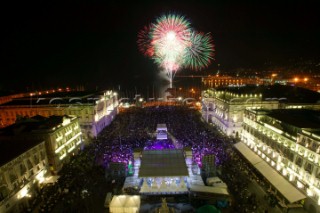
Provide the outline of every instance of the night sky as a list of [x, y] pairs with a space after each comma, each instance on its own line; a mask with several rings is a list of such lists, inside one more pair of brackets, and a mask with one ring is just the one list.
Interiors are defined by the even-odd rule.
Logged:
[[[269, 1], [244, 2], [240, 1], [163, 1], [144, 3], [140, 1], [131, 1], [127, 3], [123, 1], [99, 1], [78, 3], [71, 5], [44, 2], [32, 3], [28, 2], [23, 5], [17, 2], [1, 6], [1, 72], [0, 89], [37, 89], [64, 86], [84, 85], [88, 88], [100, 88], [125, 87], [140, 85], [151, 85], [156, 81], [159, 70], [152, 60], [144, 57], [138, 50], [136, 42], [138, 31], [161, 15], [169, 12], [173, 12], [184, 15], [188, 18], [195, 29], [205, 32], [211, 32], [216, 46], [215, 61], [207, 70], [214, 72], [220, 63], [220, 68], [227, 71], [236, 68], [242, 68], [258, 67], [268, 62], [281, 63], [292, 58], [300, 58], [307, 59], [320, 57], [320, 15], [316, 1], [285, 1], [288, 3], [280, 3]], [[179, 73], [187, 72], [183, 70]]]

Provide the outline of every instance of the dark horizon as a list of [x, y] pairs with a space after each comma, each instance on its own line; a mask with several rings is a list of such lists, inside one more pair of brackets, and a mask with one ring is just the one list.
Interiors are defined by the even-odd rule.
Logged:
[[[20, 90], [46, 88], [61, 86], [70, 86], [83, 85], [89, 88], [102, 87], [114, 88], [118, 86], [127, 87], [152, 85], [158, 82], [158, 76], [159, 70], [152, 60], [143, 56], [138, 50], [136, 42], [138, 31], [164, 13], [174, 12], [185, 16], [197, 30], [211, 33], [213, 37], [215, 46], [215, 60], [205, 72], [216, 72], [218, 65], [221, 70], [228, 72], [241, 68], [248, 69], [264, 69], [271, 66], [287, 66], [293, 61], [304, 61], [311, 60], [320, 63], [320, 30], [319, 15], [317, 10], [316, 1], [294, 1], [287, 3], [270, 2], [266, 4], [250, 2], [236, 2], [230, 3], [203, 1], [178, 2], [180, 1], [134, 4], [117, 3], [108, 1], [101, 3], [79, 3], [69, 6], [47, 3], [41, 5], [8, 5], [3, 7], [2, 20], [2, 30], [4, 37], [1, 41], [1, 71], [3, 76], [0, 82], [0, 89], [13, 89]], [[181, 70], [179, 74], [190, 73], [186, 70]]]

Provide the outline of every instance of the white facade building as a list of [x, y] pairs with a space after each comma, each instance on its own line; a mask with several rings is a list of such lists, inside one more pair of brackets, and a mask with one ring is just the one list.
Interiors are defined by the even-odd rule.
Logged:
[[29, 199], [36, 196], [39, 185], [45, 180], [47, 160], [44, 141], [34, 140], [30, 141], [26, 140], [1, 140], [0, 144], [1, 150], [6, 150], [6, 152], [1, 153], [0, 158], [0, 212], [4, 213], [9, 212], [15, 213], [24, 212], [29, 205]]
[[117, 94], [112, 91], [104, 91], [102, 92], [76, 92], [54, 93], [37, 97], [33, 96], [26, 98], [15, 99], [9, 102], [0, 105], [0, 126], [4, 127], [12, 124], [22, 117], [32, 117], [36, 115], [47, 117], [54, 115], [60, 116], [67, 115], [74, 115], [78, 117], [80, 126], [81, 127], [84, 139], [89, 138], [94, 138], [101, 132], [104, 127], [108, 126], [118, 113], [118, 99]]
[[243, 130], [241, 136], [241, 140], [254, 152], [259, 156], [276, 171], [282, 175], [286, 180], [292, 183], [295, 187], [304, 192], [307, 197], [305, 204], [305, 208], [311, 212], [320, 212], [320, 122], [320, 111], [316, 111], [303, 109], [283, 109], [275, 110], [247, 109], [244, 115]]
[[277, 109], [279, 106], [279, 102], [271, 100], [266, 101], [262, 99], [262, 94], [254, 93], [254, 91], [244, 91], [240, 90], [238, 91], [231, 88], [225, 88], [222, 90], [216, 89], [212, 89], [202, 92], [202, 101], [203, 105], [202, 112], [204, 119], [208, 122], [212, 122], [219, 129], [224, 133], [229, 136], [239, 137], [242, 129], [243, 117], [244, 110], [250, 108], [258, 108]]

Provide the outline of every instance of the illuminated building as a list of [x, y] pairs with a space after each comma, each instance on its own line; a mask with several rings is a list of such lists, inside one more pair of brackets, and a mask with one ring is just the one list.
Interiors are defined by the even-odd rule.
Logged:
[[241, 129], [242, 129], [243, 115], [244, 110], [248, 108], [258, 108], [277, 109], [279, 106], [279, 102], [276, 100], [262, 100], [262, 94], [254, 89], [243, 87], [238, 88], [230, 88], [212, 89], [204, 91], [202, 95], [203, 111], [202, 111], [204, 118], [205, 116], [206, 121], [211, 122], [219, 128], [223, 132], [229, 136], [239, 137]]
[[0, 154], [0, 212], [4, 213], [9, 212], [25, 212], [26, 208], [30, 205], [29, 200], [37, 195], [39, 184], [45, 181], [47, 158], [45, 148], [45, 142], [41, 140], [28, 140], [25, 139], [21, 140], [0, 140], [0, 150], [5, 151]]
[[22, 93], [12, 94], [8, 94], [0, 96], [0, 105], [11, 101], [14, 99], [22, 98], [26, 98], [32, 96], [39, 96], [53, 93], [57, 92], [68, 91], [72, 91], [68, 88], [64, 89], [59, 88], [61, 89], [53, 90], [55, 89], [39, 91], [31, 92]]
[[18, 93], [20, 94], [16, 94], [3, 96], [0, 97], [0, 104], [6, 103], [11, 101], [16, 98], [21, 98], [26, 97], [26, 94], [24, 93]]
[[202, 81], [203, 85], [209, 87], [207, 88], [212, 88], [223, 87], [232, 85], [235, 86], [254, 85], [261, 85], [262, 83], [262, 81], [258, 78], [249, 78], [230, 76], [224, 76], [214, 75], [212, 76], [210, 75], [206, 77], [202, 77]]
[[[242, 143], [237, 144], [238, 148], [244, 155], [251, 159], [253, 166], [265, 173], [267, 176], [272, 173], [259, 167], [260, 164], [265, 164], [264, 169], [271, 168], [279, 174], [285, 179], [284, 183], [289, 182], [305, 193], [308, 197], [305, 202], [305, 207], [310, 209], [315, 208], [319, 210], [320, 200], [320, 111], [304, 109], [279, 109], [275, 110], [255, 109], [247, 109], [244, 114], [243, 129], [241, 136]], [[281, 191], [286, 189], [281, 189], [278, 179], [282, 177], [265, 178], [270, 180], [272, 187], [281, 193], [288, 203], [293, 203], [303, 198], [300, 196], [293, 196], [295, 193], [295, 189], [288, 191]], [[242, 147], [241, 149], [241, 144], [245, 144], [248, 148]]]
[[77, 116], [50, 116], [49, 118], [43, 117], [38, 115], [31, 118], [24, 119], [14, 124], [0, 130], [0, 139], [8, 139], [12, 138], [19, 139], [30, 139], [35, 138], [40, 139], [45, 141], [47, 155], [50, 168], [50, 171], [54, 174], [61, 169], [64, 162], [68, 161], [71, 156], [77, 153], [83, 143], [81, 135], [81, 131], [78, 120]]
[[43, 95], [40, 97], [32, 96], [25, 98], [15, 99], [7, 103], [0, 105], [0, 125], [7, 126], [14, 123], [18, 119], [22, 117], [31, 117], [37, 115], [48, 117], [54, 115], [60, 116], [67, 115], [74, 115], [79, 118], [79, 122], [84, 138], [92, 138], [97, 136], [103, 128], [110, 124], [117, 114], [118, 110], [118, 103], [117, 94], [110, 91], [106, 91], [102, 92], [74, 92], [58, 93]]

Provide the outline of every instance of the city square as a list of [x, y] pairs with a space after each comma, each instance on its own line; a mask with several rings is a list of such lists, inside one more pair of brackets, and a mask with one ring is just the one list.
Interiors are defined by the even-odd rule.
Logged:
[[220, 213], [320, 213], [320, 70], [319, 15], [315, 1], [267, 2], [259, 4], [254, 2], [184, 1], [167, 1], [131, 2], [117, 1], [89, 2], [83, 1], [70, 4], [25, 2], [17, 4], [10, 2], [3, 3], [2, 24], [4, 37], [1, 41], [0, 116], [0, 213]]

